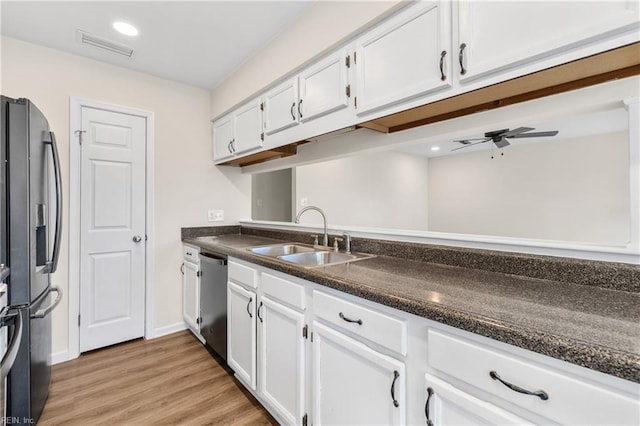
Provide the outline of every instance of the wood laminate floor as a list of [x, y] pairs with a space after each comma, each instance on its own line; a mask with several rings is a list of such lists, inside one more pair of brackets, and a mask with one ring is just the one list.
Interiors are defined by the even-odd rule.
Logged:
[[49, 399], [38, 424], [42, 426], [55, 425], [253, 425], [270, 425], [277, 424], [273, 419], [251, 395], [213, 359], [206, 349], [187, 330], [176, 334], [147, 341], [138, 340], [83, 354], [78, 359], [53, 366]]

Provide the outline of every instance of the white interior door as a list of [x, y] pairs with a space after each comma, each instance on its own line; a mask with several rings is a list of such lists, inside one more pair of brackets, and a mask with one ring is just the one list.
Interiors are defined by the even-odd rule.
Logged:
[[80, 313], [80, 352], [86, 351], [144, 336], [145, 302], [145, 191], [146, 123], [144, 118], [118, 112], [82, 107], [81, 121], [84, 134], [81, 147], [81, 172]]

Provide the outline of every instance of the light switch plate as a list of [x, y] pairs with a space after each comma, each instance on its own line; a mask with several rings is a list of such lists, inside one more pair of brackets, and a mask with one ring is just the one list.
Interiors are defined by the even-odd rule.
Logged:
[[211, 222], [220, 221], [224, 221], [224, 210], [208, 210], [208, 221]]

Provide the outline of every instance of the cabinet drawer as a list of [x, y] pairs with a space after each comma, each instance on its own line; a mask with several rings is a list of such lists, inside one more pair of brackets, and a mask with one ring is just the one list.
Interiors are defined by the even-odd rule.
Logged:
[[314, 290], [313, 295], [313, 312], [319, 318], [371, 341], [402, 355], [407, 355], [407, 325], [405, 321], [387, 315], [375, 310]]
[[305, 301], [304, 286], [274, 276], [263, 272], [261, 282], [261, 287], [264, 294], [297, 308], [304, 310], [305, 308]]
[[[582, 379], [565, 374], [480, 344], [434, 330], [428, 330], [428, 362], [432, 367], [469, 384], [499, 397], [508, 402], [540, 415], [554, 422], [565, 424], [638, 424], [640, 420], [640, 403], [634, 399], [587, 382]], [[516, 392], [489, 375], [493, 370], [501, 379], [526, 390], [534, 392], [544, 391], [548, 395], [548, 399], [544, 400], [539, 397]]]
[[192, 263], [198, 263], [199, 261], [199, 252], [200, 252], [199, 248], [187, 245], [183, 245], [183, 257], [185, 261], [188, 261]]
[[252, 288], [257, 288], [257, 271], [254, 269], [237, 263], [232, 261], [228, 261], [228, 279]]

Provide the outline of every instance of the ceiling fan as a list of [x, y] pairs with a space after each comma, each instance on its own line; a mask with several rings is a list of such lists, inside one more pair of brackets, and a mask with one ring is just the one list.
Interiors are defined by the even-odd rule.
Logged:
[[509, 139], [536, 137], [548, 137], [557, 135], [559, 131], [550, 131], [526, 133], [536, 129], [527, 127], [520, 127], [512, 130], [505, 129], [487, 132], [484, 134], [484, 138], [480, 138], [456, 140], [454, 141], [463, 145], [453, 149], [450, 151], [454, 151], [490, 141], [494, 143], [497, 148], [503, 148], [510, 145]]

